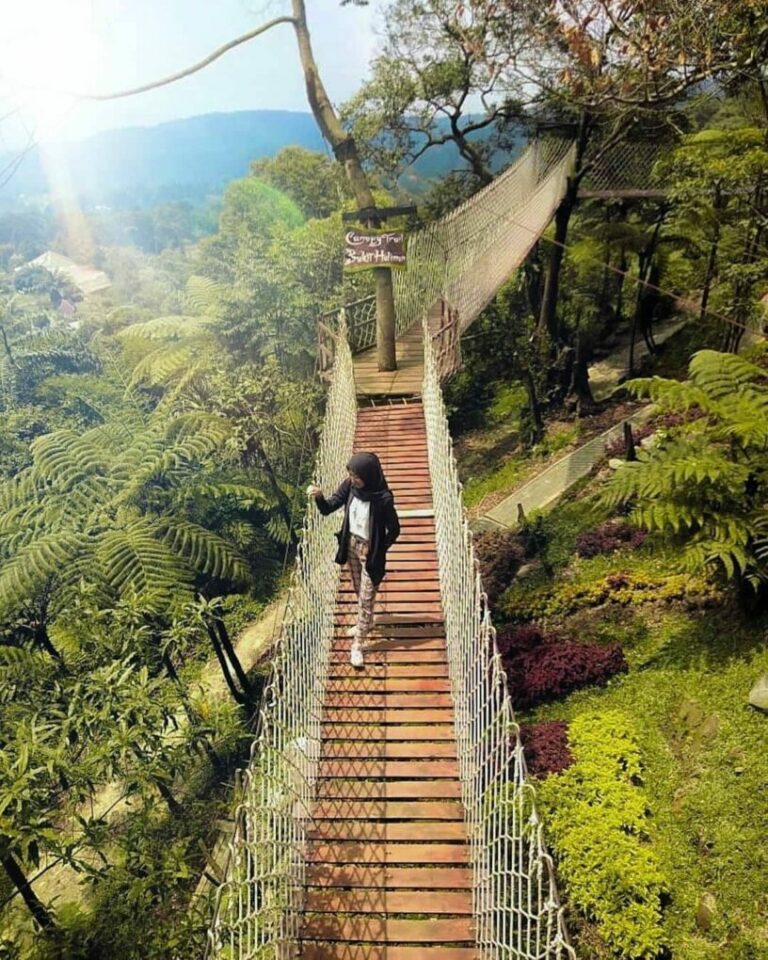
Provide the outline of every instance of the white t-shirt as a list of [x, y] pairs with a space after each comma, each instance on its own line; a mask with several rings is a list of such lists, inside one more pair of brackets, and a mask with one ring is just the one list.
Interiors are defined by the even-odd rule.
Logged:
[[350, 503], [349, 510], [349, 529], [351, 534], [356, 536], [365, 540], [369, 540], [370, 522], [370, 502], [353, 497]]

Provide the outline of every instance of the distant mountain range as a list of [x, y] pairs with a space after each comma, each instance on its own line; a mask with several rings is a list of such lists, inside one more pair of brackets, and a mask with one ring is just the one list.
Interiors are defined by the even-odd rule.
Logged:
[[[229, 181], [247, 175], [251, 161], [274, 154], [287, 145], [297, 145], [313, 150], [327, 150], [311, 114], [303, 112], [260, 110], [207, 114], [147, 127], [131, 127], [98, 133], [86, 139], [57, 145], [46, 153], [37, 147], [24, 157], [13, 176], [0, 189], [0, 203], [5, 206], [50, 196], [54, 189], [45, 169], [51, 167], [67, 176], [55, 178], [68, 186], [85, 206], [103, 205], [115, 208], [146, 207], [180, 199], [198, 203], [221, 192]], [[408, 187], [412, 190], [421, 182], [438, 178], [459, 165], [457, 152], [451, 144], [430, 151], [408, 174]], [[14, 156], [0, 157], [0, 169], [5, 169]]]

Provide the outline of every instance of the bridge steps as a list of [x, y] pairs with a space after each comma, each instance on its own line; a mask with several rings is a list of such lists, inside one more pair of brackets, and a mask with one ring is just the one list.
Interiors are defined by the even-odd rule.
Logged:
[[477, 960], [472, 921], [471, 874], [458, 771], [447, 653], [439, 584], [424, 419], [420, 402], [362, 408], [359, 412], [355, 448], [379, 453], [401, 516], [402, 534], [388, 555], [388, 572], [377, 601], [377, 627], [365, 650], [365, 669], [357, 670], [349, 664], [350, 640], [345, 632], [356, 616], [356, 600], [347, 570], [342, 574], [335, 615], [335, 632], [323, 716], [321, 756], [313, 823], [309, 830], [304, 922], [300, 937], [302, 960]]

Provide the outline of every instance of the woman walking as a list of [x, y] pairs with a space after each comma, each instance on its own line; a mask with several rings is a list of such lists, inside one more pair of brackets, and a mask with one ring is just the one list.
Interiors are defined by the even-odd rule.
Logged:
[[307, 494], [314, 499], [321, 514], [326, 515], [345, 507], [343, 524], [338, 534], [339, 546], [335, 560], [339, 564], [349, 562], [354, 588], [358, 598], [357, 621], [351, 632], [352, 640], [350, 661], [354, 667], [362, 667], [364, 663], [362, 645], [371, 627], [376, 594], [386, 571], [386, 553], [399, 536], [400, 526], [392, 493], [388, 486], [378, 456], [373, 453], [359, 453], [352, 456], [347, 465], [348, 476], [341, 484], [335, 493], [326, 499], [320, 487], [314, 484], [307, 487]]

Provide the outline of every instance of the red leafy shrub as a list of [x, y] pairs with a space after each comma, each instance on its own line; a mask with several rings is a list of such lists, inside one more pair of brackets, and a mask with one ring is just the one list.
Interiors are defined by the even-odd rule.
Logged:
[[517, 708], [527, 708], [542, 702], [561, 698], [574, 690], [590, 685], [605, 685], [610, 677], [621, 672], [627, 672], [628, 666], [620, 645], [581, 644], [566, 642], [554, 644], [544, 644], [510, 658], [504, 664], [507, 673], [513, 705]]
[[601, 554], [611, 553], [622, 548], [628, 548], [633, 549], [643, 544], [648, 535], [646, 531], [638, 529], [623, 521], [610, 520], [589, 531], [584, 532], [577, 537], [576, 544], [576, 551], [580, 557], [588, 558]]
[[555, 720], [520, 726], [520, 735], [525, 753], [526, 765], [530, 774], [541, 777], [554, 773], [560, 773], [571, 765], [574, 759], [569, 749], [567, 736], [568, 724], [563, 720]]
[[507, 661], [524, 652], [528, 652], [551, 638], [542, 631], [541, 627], [534, 623], [517, 626], [507, 626], [497, 629], [497, 646], [503, 660]]
[[702, 410], [698, 407], [693, 407], [681, 412], [670, 411], [656, 415], [650, 421], [654, 430], [662, 429], [667, 430], [698, 420], [704, 415]]
[[524, 548], [517, 533], [510, 531], [483, 531], [474, 535], [473, 540], [475, 554], [479, 563], [483, 587], [491, 604], [509, 586], [524, 558]]

